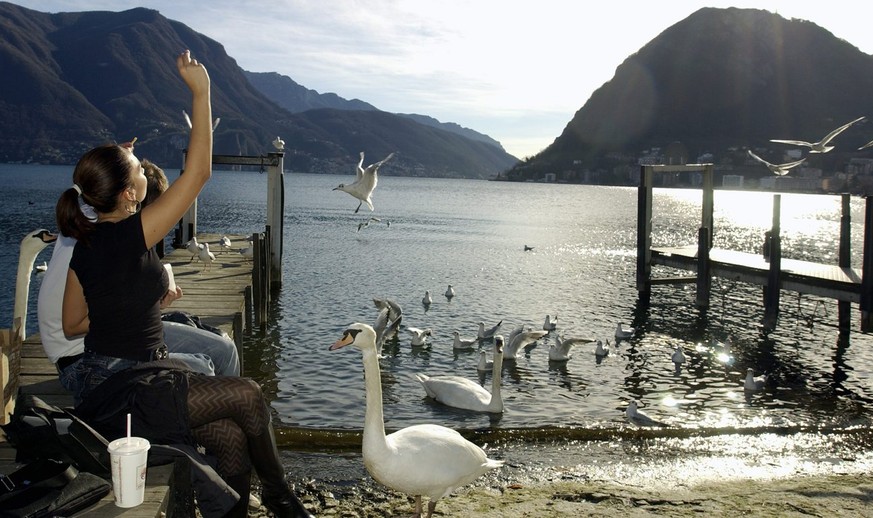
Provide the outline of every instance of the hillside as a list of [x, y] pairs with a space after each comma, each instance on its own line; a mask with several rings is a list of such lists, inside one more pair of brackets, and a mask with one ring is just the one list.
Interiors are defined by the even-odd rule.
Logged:
[[[216, 153], [256, 155], [272, 151], [271, 141], [279, 134], [286, 142], [286, 167], [297, 172], [349, 172], [357, 162], [360, 150], [374, 156], [386, 149], [399, 152], [393, 173], [433, 176], [445, 175], [487, 178], [512, 166], [517, 160], [500, 149], [493, 151], [456, 138], [452, 133], [419, 124], [407, 125], [408, 119], [375, 110], [357, 111], [352, 121], [357, 131], [372, 135], [368, 138], [350, 138], [351, 128], [321, 127], [320, 118], [302, 117], [280, 107], [252, 85], [241, 68], [220, 43], [150, 9], [138, 8], [120, 12], [43, 13], [0, 1], [0, 68], [4, 75], [0, 87], [0, 162], [35, 162], [73, 164], [87, 148], [110, 141], [125, 141], [138, 136], [137, 153], [162, 164], [180, 164], [188, 130], [181, 112], [189, 108], [190, 96], [175, 70], [174, 58], [179, 49], [187, 48], [208, 67], [212, 81], [213, 115], [222, 119], [214, 137]], [[382, 142], [385, 147], [359, 147]]]
[[[764, 10], [703, 8], [666, 30], [618, 66], [613, 78], [596, 91], [574, 116], [554, 143], [524, 164], [515, 168], [515, 172], [571, 169], [608, 170], [628, 157], [636, 158], [649, 148], [664, 148], [679, 141], [688, 149], [689, 161], [705, 153], [713, 154], [717, 162], [726, 161], [740, 166], [746, 153], [731, 153], [731, 149], [763, 148], [774, 162], [785, 148], [769, 143], [772, 138], [816, 140], [834, 128], [861, 115], [873, 115], [873, 58], [810, 21], [788, 20]], [[810, 165], [834, 169], [856, 154], [848, 153], [873, 138], [873, 124], [866, 123], [840, 136], [838, 150], [810, 159]]]

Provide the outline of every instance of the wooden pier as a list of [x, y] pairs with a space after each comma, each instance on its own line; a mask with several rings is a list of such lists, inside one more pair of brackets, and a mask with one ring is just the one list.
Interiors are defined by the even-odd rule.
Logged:
[[[764, 319], [762, 323], [765, 331], [773, 331], [778, 320], [780, 292], [786, 290], [837, 300], [838, 305], [838, 325], [842, 332], [850, 329], [850, 304], [855, 303], [860, 307], [862, 332], [873, 332], [873, 198], [866, 197], [865, 231], [862, 269], [851, 267], [851, 244], [849, 209], [849, 195], [841, 195], [842, 203], [838, 264], [832, 265], [782, 258], [780, 226], [781, 195], [774, 194], [772, 226], [761, 252], [756, 254], [713, 248], [713, 164], [693, 164], [676, 166], [642, 166], [638, 198], [638, 241], [636, 283], [640, 299], [644, 305], [649, 303], [653, 286], [667, 284], [696, 283], [696, 306], [709, 307], [712, 277], [719, 277], [763, 286]], [[653, 174], [658, 173], [676, 173], [699, 172], [702, 176], [702, 211], [697, 246], [666, 248], [651, 248]], [[652, 277], [652, 265], [661, 265], [677, 269], [692, 271], [696, 275], [656, 278]]]

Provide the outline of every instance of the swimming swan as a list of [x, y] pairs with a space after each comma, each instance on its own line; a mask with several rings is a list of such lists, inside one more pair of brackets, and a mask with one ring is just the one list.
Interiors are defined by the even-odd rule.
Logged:
[[501, 392], [501, 378], [504, 342], [502, 335], [496, 335], [494, 346], [494, 359], [492, 367], [492, 389], [490, 393], [478, 383], [460, 376], [450, 375], [429, 376], [422, 374], [415, 374], [418, 379], [428, 396], [445, 405], [474, 411], [497, 413], [503, 412], [504, 407]]
[[333, 351], [349, 345], [354, 345], [362, 352], [366, 387], [366, 409], [363, 433], [362, 452], [365, 467], [375, 480], [388, 487], [415, 497], [416, 505], [416, 516], [421, 516], [421, 495], [429, 496], [427, 518], [431, 517], [438, 499], [446, 496], [456, 489], [469, 483], [488, 471], [504, 465], [502, 460], [489, 459], [483, 449], [464, 438], [457, 432], [449, 428], [432, 424], [411, 425], [385, 436], [380, 370], [375, 341], [375, 331], [367, 324], [355, 323], [343, 332], [342, 338], [329, 347]]

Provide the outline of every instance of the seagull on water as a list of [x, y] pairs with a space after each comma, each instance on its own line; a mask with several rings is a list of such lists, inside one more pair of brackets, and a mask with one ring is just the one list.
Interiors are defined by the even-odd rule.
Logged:
[[680, 366], [686, 362], [686, 357], [684, 353], [684, 349], [682, 345], [677, 345], [674, 350], [671, 356], [671, 359], [677, 369], [682, 368]]
[[411, 346], [422, 347], [427, 345], [427, 337], [432, 336], [432, 330], [429, 328], [424, 329], [413, 327], [406, 327], [407, 331], [412, 335], [411, 342]]
[[827, 153], [835, 147], [828, 145], [831, 140], [844, 131], [853, 125], [866, 119], [866, 117], [862, 116], [835, 129], [829, 133], [819, 141], [813, 143], [797, 140], [771, 139], [771, 142], [788, 144], [807, 147], [811, 148], [810, 153]]
[[557, 315], [552, 319], [550, 315], [546, 315], [542, 329], [548, 331], [556, 330], [557, 319]]
[[806, 160], [805, 158], [797, 161], [780, 164], [773, 164], [765, 160], [758, 156], [749, 149], [748, 152], [749, 156], [767, 166], [770, 171], [779, 176], [783, 176], [787, 174], [791, 168], [798, 166]]
[[478, 343], [478, 339], [467, 339], [461, 338], [459, 333], [456, 329], [453, 333], [454, 340], [453, 341], [453, 350], [466, 350], [474, 348]]
[[425, 294], [422, 299], [422, 303], [426, 309], [429, 307], [432, 302], [432, 298], [430, 292], [431, 291], [426, 290]]
[[633, 400], [627, 406], [625, 414], [629, 422], [640, 427], [663, 427], [667, 426], [666, 424], [656, 420], [639, 410], [637, 401]]
[[603, 342], [598, 339], [596, 345], [595, 352], [595, 356], [600, 357], [604, 357], [609, 355], [609, 343], [608, 338], [606, 346], [604, 346]]
[[524, 245], [524, 251], [532, 251], [534, 247], [526, 245]]
[[478, 335], [479, 340], [484, 340], [493, 338], [496, 333], [502, 325], [502, 320], [495, 325], [487, 329], [486, 330], [484, 322], [479, 322]]
[[744, 390], [751, 392], [762, 390], [765, 386], [766, 382], [766, 375], [756, 376], [754, 375], [754, 371], [752, 368], [748, 368], [744, 382]]
[[359, 204], [355, 211], [357, 214], [362, 204], [366, 203], [369, 209], [373, 211], [374, 207], [370, 198], [377, 184], [378, 178], [377, 172], [380, 167], [391, 158], [393, 157], [394, 153], [390, 153], [386, 158], [380, 161], [363, 168], [364, 152], [360, 152], [360, 160], [357, 166], [356, 180], [350, 185], [341, 184], [333, 189], [343, 191], [360, 200]]
[[451, 284], [449, 284], [445, 293], [445, 297], [449, 298], [450, 299], [455, 296], [455, 292]]
[[615, 334], [615, 338], [618, 342], [623, 339], [628, 339], [634, 336], [635, 332], [635, 329], [631, 327], [624, 327], [623, 323], [619, 322], [616, 327]]

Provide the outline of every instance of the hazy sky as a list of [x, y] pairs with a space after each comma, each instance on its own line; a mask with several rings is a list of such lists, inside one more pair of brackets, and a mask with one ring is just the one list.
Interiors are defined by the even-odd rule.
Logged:
[[149, 7], [222, 43], [228, 53], [245, 70], [256, 72], [275, 71], [321, 93], [333, 92], [346, 99], [358, 98], [389, 112], [424, 114], [468, 127], [499, 140], [508, 152], [520, 158], [533, 155], [551, 143], [596, 89], [612, 78], [618, 65], [666, 29], [703, 7], [737, 7], [766, 9], [788, 18], [808, 19], [868, 54], [873, 54], [873, 12], [858, 0], [846, 1], [769, 0], [692, 2], [683, 0], [651, 1], [511, 0], [229, 0], [188, 1], [182, 0], [19, 0], [12, 3], [43, 12], [109, 10], [119, 11], [134, 7]]

